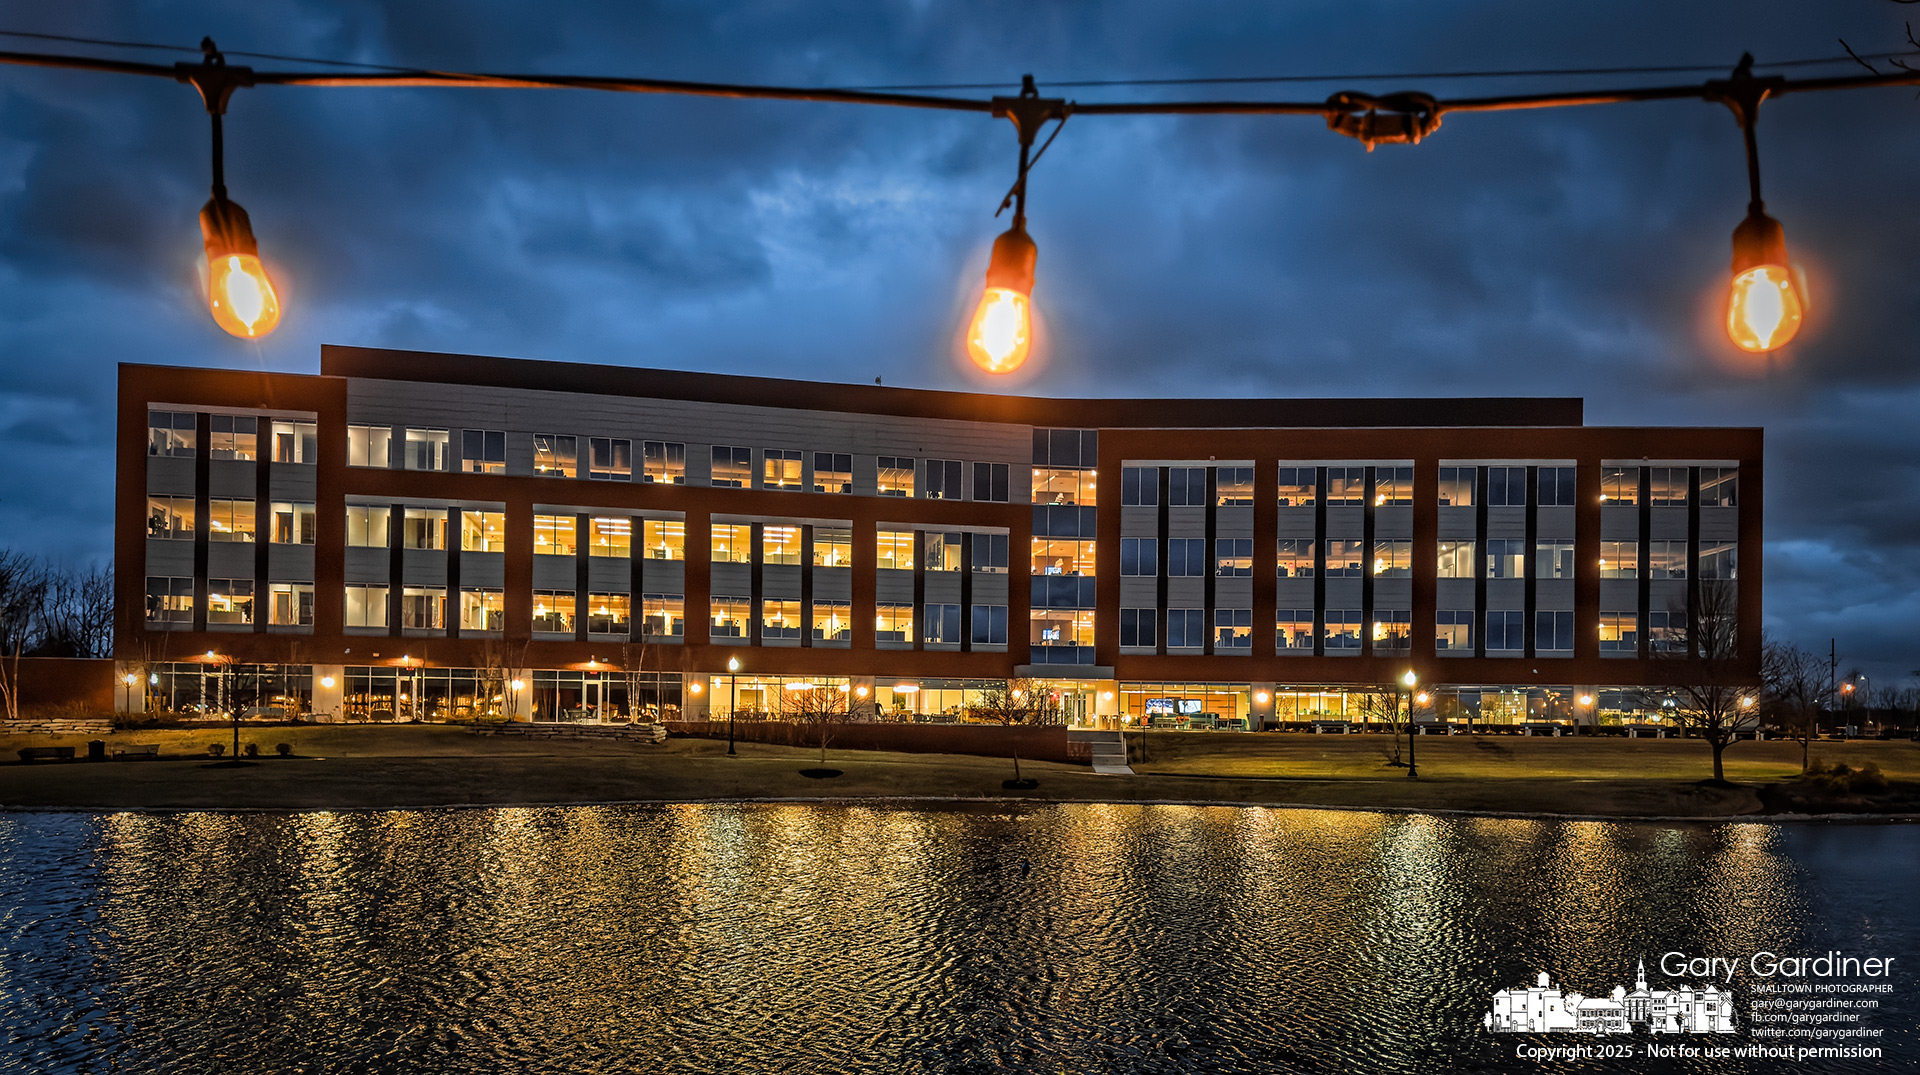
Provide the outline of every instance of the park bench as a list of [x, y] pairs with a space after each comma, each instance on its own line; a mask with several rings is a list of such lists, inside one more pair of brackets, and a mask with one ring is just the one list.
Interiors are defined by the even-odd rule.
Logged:
[[74, 761], [75, 757], [75, 748], [71, 746], [48, 746], [19, 748], [18, 754], [22, 763], [31, 763], [38, 760]]
[[1335, 733], [1346, 734], [1352, 729], [1349, 721], [1316, 720], [1311, 723], [1310, 732], [1315, 733]]
[[1523, 726], [1524, 730], [1523, 734], [1530, 736], [1539, 734], [1557, 737], [1562, 734], [1562, 725], [1552, 722], [1526, 722]]
[[113, 753], [116, 758], [151, 759], [157, 760], [160, 755], [160, 749], [158, 744], [126, 744], [115, 748]]

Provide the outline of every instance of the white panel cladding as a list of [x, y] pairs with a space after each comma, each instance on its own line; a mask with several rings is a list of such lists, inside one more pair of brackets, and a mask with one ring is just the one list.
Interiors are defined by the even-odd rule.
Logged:
[[1488, 515], [1488, 537], [1493, 538], [1524, 539], [1526, 532], [1526, 508], [1510, 506], [1491, 506], [1487, 509]]
[[[505, 429], [506, 474], [510, 476], [530, 476], [534, 474], [534, 438], [536, 433], [562, 432], [558, 430], [534, 429]], [[459, 435], [456, 431], [451, 435], [455, 438], [452, 465], [458, 467]], [[488, 428], [501, 429], [497, 426]], [[576, 449], [578, 459], [578, 445]]]
[[1630, 579], [1600, 579], [1599, 609], [1603, 612], [1638, 612], [1638, 581]]
[[1216, 537], [1248, 539], [1253, 538], [1254, 528], [1254, 509], [1250, 507], [1221, 507], [1216, 510]]
[[447, 555], [443, 550], [404, 550], [403, 571], [404, 586], [445, 586], [447, 581]]
[[1438, 510], [1438, 524], [1437, 535], [1440, 540], [1475, 540], [1477, 528], [1476, 509], [1469, 507], [1442, 506]]
[[1675, 507], [1654, 507], [1649, 509], [1651, 517], [1650, 522], [1650, 537], [1654, 540], [1685, 540], [1688, 535], [1687, 509]]
[[352, 379], [348, 381], [348, 421], [355, 424], [385, 423], [453, 429], [470, 428], [553, 433], [686, 443], [690, 472], [697, 463], [704, 483], [711, 445], [791, 449], [1010, 463], [1009, 498], [1016, 502], [1028, 499], [1032, 447], [1031, 426], [606, 395], [421, 382]]
[[314, 547], [310, 545], [270, 545], [268, 552], [268, 579], [275, 581], [312, 581], [314, 577]]
[[[851, 602], [852, 570], [845, 568], [833, 568], [815, 567], [814, 572], [814, 589], [813, 598], [816, 602], [827, 601]], [[979, 585], [976, 577], [975, 595], [977, 599], [979, 594]]]
[[1158, 534], [1158, 508], [1154, 506], [1121, 506], [1121, 532], [1123, 536], [1136, 537], [1152, 537]]
[[[641, 569], [641, 584], [634, 589], [646, 593], [685, 594], [685, 561], [657, 560], [644, 560]], [[716, 565], [710, 580], [710, 586], [722, 574], [717, 568], [724, 567], [734, 568], [738, 572], [740, 589], [737, 594], [748, 594], [751, 580], [748, 565], [726, 564]], [[726, 590], [713, 590], [712, 592], [732, 595], [736, 591]]]
[[388, 582], [390, 570], [389, 550], [381, 548], [349, 547], [344, 550], [343, 572], [345, 582], [349, 584], [384, 584]]
[[161, 495], [192, 496], [194, 492], [195, 459], [190, 458], [148, 456], [147, 462], [147, 489], [150, 494]]
[[713, 595], [719, 595], [741, 597], [749, 596], [751, 591], [751, 566], [743, 563], [715, 563], [710, 566], [709, 592]]
[[146, 559], [146, 574], [150, 576], [192, 576], [194, 567], [194, 543], [186, 540], [151, 539], [147, 541]]
[[286, 464], [270, 466], [270, 498], [275, 501], [287, 501], [311, 503], [315, 502], [317, 485], [316, 468], [310, 465]]
[[1120, 581], [1120, 607], [1155, 607], [1157, 600], [1157, 580], [1150, 577], [1123, 577]]
[[1637, 541], [1639, 536], [1639, 511], [1637, 507], [1614, 507], [1602, 506], [1601, 512], [1600, 541]]
[[1711, 507], [1703, 506], [1700, 510], [1700, 536], [1703, 541], [1736, 541], [1739, 536], [1738, 528], [1739, 524], [1737, 507]]
[[989, 604], [1008, 604], [1008, 597], [1010, 576], [1006, 574], [995, 574], [977, 573], [973, 575], [972, 598], [974, 603]]
[[1281, 538], [1314, 539], [1316, 523], [1315, 509], [1311, 508], [1286, 507], [1278, 509], [1278, 525], [1277, 536]]
[[1410, 610], [1412, 606], [1411, 592], [1412, 580], [1405, 578], [1375, 579], [1374, 603], [1376, 608], [1400, 610]]
[[1167, 608], [1203, 608], [1205, 604], [1205, 591], [1204, 578], [1168, 578], [1168, 589]]
[[1400, 506], [1388, 505], [1375, 508], [1375, 523], [1376, 537], [1383, 538], [1410, 539], [1413, 533], [1413, 509], [1409, 506]]
[[631, 561], [625, 558], [590, 557], [588, 567], [588, 586], [590, 591], [626, 593], [631, 591]]
[[1326, 603], [1324, 607], [1328, 609], [1348, 609], [1357, 610], [1362, 607], [1362, 579], [1344, 578], [1330, 578], [1326, 580]]
[[1177, 506], [1168, 508], [1168, 535], [1170, 539], [1179, 538], [1204, 538], [1206, 530], [1204, 507]]
[[1572, 539], [1576, 536], [1575, 508], [1571, 506], [1542, 506], [1537, 508], [1536, 531], [1539, 539]]
[[907, 570], [887, 569], [879, 569], [876, 573], [876, 604], [911, 604], [913, 597], [913, 573]]
[[1443, 578], [1436, 580], [1436, 608], [1450, 610], [1472, 610], [1475, 606], [1475, 582], [1471, 579]]
[[1571, 611], [1574, 607], [1574, 579], [1542, 579], [1536, 581], [1536, 608], [1540, 610], [1557, 611]]
[[1487, 607], [1491, 609], [1512, 611], [1525, 609], [1525, 581], [1521, 579], [1492, 579], [1487, 581]]
[[577, 586], [577, 570], [576, 561], [574, 557], [537, 555], [533, 557], [532, 588], [538, 590], [574, 590]]
[[504, 587], [504, 553], [478, 552], [461, 552], [460, 557], [460, 575], [462, 588], [483, 588], [500, 589]]
[[801, 567], [797, 565], [781, 564], [764, 564], [762, 568], [762, 598], [793, 600], [798, 600], [801, 596]]
[[229, 578], [252, 579], [255, 574], [255, 546], [251, 543], [215, 542], [209, 544], [208, 573], [209, 578]]
[[1314, 586], [1312, 578], [1287, 578], [1277, 580], [1277, 608], [1300, 609], [1311, 609], [1314, 605]]
[[959, 572], [927, 572], [925, 576], [925, 600], [929, 603], [954, 604], [959, 603], [961, 587]]
[[1215, 606], [1221, 608], [1252, 608], [1252, 579], [1248, 577], [1228, 577], [1215, 580]]
[[255, 499], [257, 490], [257, 464], [252, 461], [211, 460], [209, 471], [209, 494], [214, 497]]
[[1364, 531], [1364, 508], [1348, 506], [1328, 506], [1327, 511], [1327, 532], [1330, 537], [1356, 539], [1363, 537]]

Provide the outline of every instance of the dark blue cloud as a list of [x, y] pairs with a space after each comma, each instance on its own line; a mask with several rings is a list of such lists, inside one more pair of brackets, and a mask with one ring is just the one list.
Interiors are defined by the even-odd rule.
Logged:
[[[943, 387], [974, 384], [952, 352], [999, 222], [991, 213], [1012, 177], [1015, 144], [1004, 120], [838, 106], [550, 92], [254, 88], [238, 95], [229, 118], [229, 186], [247, 208], [288, 301], [282, 330], [258, 345], [225, 338], [200, 310], [193, 270], [207, 177], [206, 119], [188, 88], [155, 81], [0, 68], [0, 371], [0, 530], [8, 544], [74, 556], [107, 554], [114, 364], [123, 360], [312, 371], [322, 341]], [[1920, 152], [1920, 107], [1906, 91], [1791, 97], [1767, 105], [1760, 130], [1768, 204], [1812, 278], [1816, 311], [1802, 341], [1770, 365], [1732, 354], [1713, 321], [1734, 228], [1746, 206], [1738, 131], [1725, 109], [1691, 101], [1453, 117], [1426, 145], [1365, 151], [1307, 118], [1075, 118], [1034, 175], [1031, 198], [1047, 356], [1018, 390], [1070, 394], [1568, 394], [1585, 396], [1593, 423], [1760, 425], [1768, 429], [1768, 625], [1808, 644], [1829, 636], [1880, 676], [1906, 673], [1920, 616], [1914, 413], [1920, 298], [1909, 268], [1920, 234], [1910, 195]], [[1034, 3], [449, 4], [224, 0], [206, 4], [71, 4], [10, 12], [4, 28], [190, 44], [210, 33], [226, 47], [458, 69], [577, 72], [828, 85], [1050, 79], [1670, 64], [1818, 56], [1899, 46], [1905, 9], [1879, 0], [1632, 2], [1582, 7], [1507, 0], [1454, 3]], [[1268, 88], [1067, 91], [1082, 100], [1225, 94], [1319, 99], [1345, 83]], [[1540, 87], [1541, 82], [1384, 84], [1456, 95]]]

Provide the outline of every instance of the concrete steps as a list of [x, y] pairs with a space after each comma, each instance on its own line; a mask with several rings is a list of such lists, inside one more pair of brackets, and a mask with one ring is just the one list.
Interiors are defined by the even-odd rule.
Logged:
[[1093, 771], [1097, 774], [1108, 775], [1135, 775], [1128, 762], [1128, 756], [1123, 734], [1116, 730], [1090, 730], [1074, 729], [1069, 731], [1069, 741], [1087, 744], [1091, 754]]

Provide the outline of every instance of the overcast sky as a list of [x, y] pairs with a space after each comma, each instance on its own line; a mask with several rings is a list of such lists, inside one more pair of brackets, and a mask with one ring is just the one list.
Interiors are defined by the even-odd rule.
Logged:
[[[1767, 204], [1810, 277], [1811, 323], [1771, 364], [1739, 355], [1715, 322], [1747, 193], [1738, 129], [1725, 107], [1690, 101], [1453, 117], [1423, 145], [1365, 150], [1310, 117], [1075, 118], [1029, 186], [1045, 360], [989, 390], [1065, 395], [1565, 395], [1585, 397], [1588, 423], [1764, 426], [1767, 437], [1766, 621], [1774, 634], [1841, 655], [1887, 682], [1920, 667], [1920, 449], [1916, 449], [1920, 105], [1910, 89], [1792, 96], [1766, 105], [1759, 130]], [[114, 365], [122, 361], [315, 372], [322, 342], [933, 387], [980, 387], [955, 360], [1016, 158], [1011, 125], [988, 117], [831, 105], [540, 91], [253, 89], [238, 92], [227, 121], [229, 191], [250, 216], [287, 311], [279, 331], [259, 345], [226, 337], [205, 313], [194, 276], [208, 176], [206, 118], [191, 88], [158, 80], [0, 66], [0, 544], [82, 561], [109, 555]], [[1165, 88], [1047, 88], [1068, 80], [1553, 69], [1778, 61], [1900, 49], [1919, 9], [1881, 0], [1633, 0], [1584, 6], [1521, 0], [1037, 4], [1029, 2], [508, 3], [238, 2], [71, 3], [8, 6], [0, 28], [192, 46], [209, 33], [226, 49], [451, 69], [617, 75], [827, 86], [1019, 82], [1082, 101], [1211, 97], [1319, 100], [1338, 89], [1421, 89], [1447, 96], [1704, 81], [1708, 73]], [[164, 62], [192, 57], [0, 38], [0, 49], [60, 51]], [[1843, 64], [1787, 74], [1862, 74]]]

